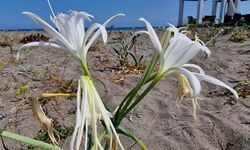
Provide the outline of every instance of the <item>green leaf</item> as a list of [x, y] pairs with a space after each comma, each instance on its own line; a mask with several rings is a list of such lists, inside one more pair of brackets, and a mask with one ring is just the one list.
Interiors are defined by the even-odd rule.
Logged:
[[8, 138], [14, 140], [22, 142], [36, 147], [42, 148], [46, 150], [62, 150], [62, 149], [56, 146], [40, 141], [27, 137], [12, 133], [5, 131], [0, 131], [0, 136]]
[[145, 145], [141, 140], [131, 133], [127, 131], [123, 128], [121, 127], [117, 127], [116, 129], [117, 133], [122, 134], [130, 138], [136, 142], [140, 148], [142, 150], [147, 150], [146, 146]]

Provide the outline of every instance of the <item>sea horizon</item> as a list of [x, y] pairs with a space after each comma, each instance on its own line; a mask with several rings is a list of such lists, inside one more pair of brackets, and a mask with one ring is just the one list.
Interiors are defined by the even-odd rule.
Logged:
[[[145, 26], [129, 27], [111, 27], [113, 26], [105, 28], [108, 30], [106, 31], [112, 31], [127, 30], [134, 30], [143, 29], [147, 28]], [[44, 29], [40, 28], [19, 28], [21, 29], [9, 28], [9, 29], [7, 28], [5, 29], [0, 29], [0, 31], [25, 31], [23, 32], [28, 31], [44, 31]], [[167, 26], [154, 26], [153, 28], [159, 29], [169, 27]], [[85, 29], [87, 29], [86, 27]]]

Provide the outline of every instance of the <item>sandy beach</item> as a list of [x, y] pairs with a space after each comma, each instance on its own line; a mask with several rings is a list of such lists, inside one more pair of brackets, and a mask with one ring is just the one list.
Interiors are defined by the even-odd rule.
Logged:
[[[241, 96], [237, 102], [232, 94], [225, 89], [211, 84], [202, 82], [202, 93], [199, 99], [199, 103], [200, 107], [197, 111], [197, 120], [194, 120], [192, 113], [192, 103], [190, 99], [187, 99], [177, 107], [176, 102], [178, 85], [178, 81], [173, 75], [162, 80], [145, 98], [127, 118], [123, 120], [122, 126], [132, 132], [144, 142], [149, 150], [219, 150], [246, 150], [250, 149], [250, 98], [248, 94], [245, 98]], [[29, 31], [25, 32], [13, 31], [8, 32], [0, 32], [0, 37], [5, 36], [10, 36], [13, 40], [13, 53], [12, 55], [9, 47], [0, 47], [0, 82], [0, 128], [9, 131], [30, 137], [36, 137], [41, 132], [42, 127], [34, 117], [30, 105], [31, 99], [39, 97], [41, 93], [47, 92], [48, 93], [65, 92], [76, 93], [77, 79], [82, 73], [79, 64], [69, 54], [59, 49], [55, 49], [40, 47], [28, 48], [20, 51], [20, 59], [17, 63], [15, 59], [17, 50], [22, 44], [18, 42], [26, 35], [40, 33], [46, 35], [43, 31]], [[214, 45], [210, 44], [208, 46], [212, 53], [210, 58], [206, 58], [204, 54], [200, 53], [190, 62], [201, 66], [207, 74], [223, 81], [232, 87], [234, 87], [240, 83], [250, 81], [250, 40], [249, 36], [243, 43], [229, 41], [229, 34], [218, 37]], [[136, 84], [140, 76], [140, 72], [134, 73], [123, 74], [116, 69], [119, 63], [115, 58], [115, 54], [109, 41], [105, 46], [99, 39], [91, 49], [88, 54], [88, 63], [97, 88], [104, 102], [111, 111], [113, 111], [132, 87]], [[75, 122], [75, 114], [76, 106], [75, 98], [67, 98], [59, 97], [57, 98], [41, 98], [39, 99], [47, 116], [54, 119], [55, 125], [59, 126], [72, 127]], [[154, 50], [152, 44], [147, 35], [143, 35], [139, 38], [136, 52], [138, 56], [144, 55], [143, 62], [147, 63]], [[7, 149], [14, 150], [28, 149], [28, 146], [22, 143], [3, 138], [0, 147], [1, 150]], [[120, 136], [126, 149], [135, 150], [139, 149], [132, 140]], [[68, 149], [71, 135], [64, 135], [59, 142], [61, 147]], [[22, 94], [18, 94], [17, 90], [26, 85], [29, 89]], [[162, 35], [162, 29], [157, 34]], [[110, 38], [115, 33], [111, 31]], [[249, 84], [245, 88], [249, 91]], [[240, 91], [242, 87], [237, 86]]]

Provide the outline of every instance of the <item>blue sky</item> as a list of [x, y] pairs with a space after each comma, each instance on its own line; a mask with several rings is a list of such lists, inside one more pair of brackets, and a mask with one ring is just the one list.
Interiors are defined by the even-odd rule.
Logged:
[[[139, 17], [143, 17], [150, 21], [154, 26], [163, 26], [169, 23], [176, 24], [178, 17], [178, 10], [179, 0], [50, 0], [55, 13], [62, 12], [67, 12], [68, 10], [72, 10], [85, 11], [95, 16], [95, 19], [91, 20], [94, 22], [102, 22], [111, 16], [117, 13], [121, 12], [126, 14], [126, 17], [117, 19], [113, 22], [113, 25], [118, 27], [139, 26], [143, 26], [143, 24], [137, 20]], [[19, 29], [36, 28], [40, 28], [32, 20], [25, 16], [20, 13], [26, 11], [34, 12], [46, 21], [50, 22], [49, 15], [51, 14], [46, 0], [1, 0], [0, 5], [0, 29]], [[191, 15], [196, 16], [197, 2], [186, 2], [185, 9], [185, 17]], [[240, 8], [242, 14], [249, 13], [250, 15], [250, 1], [246, 2], [243, 2]], [[207, 0], [205, 8], [205, 14], [209, 15], [211, 12], [211, 6], [212, 0]]]

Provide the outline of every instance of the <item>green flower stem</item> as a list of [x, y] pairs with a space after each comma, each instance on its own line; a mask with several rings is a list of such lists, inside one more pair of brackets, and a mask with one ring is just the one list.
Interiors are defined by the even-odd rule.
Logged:
[[[137, 84], [135, 88], [132, 89], [129, 93], [123, 100], [117, 112], [116, 111], [115, 122], [115, 126], [119, 126], [120, 123], [127, 113], [131, 111], [147, 94], [160, 79], [161, 77], [161, 75], [157, 74], [151, 75], [152, 72], [159, 58], [159, 52], [155, 52], [153, 56], [143, 75]], [[163, 51], [167, 49], [167, 47], [169, 44], [172, 34], [172, 32], [168, 30], [166, 30], [161, 40], [162, 50]], [[150, 81], [151, 83], [147, 89], [136, 99], [132, 105], [130, 105], [136, 95], [142, 86]], [[128, 108], [126, 107], [131, 106]]]
[[146, 84], [153, 80], [157, 75], [157, 73], [153, 74], [153, 75], [149, 77], [145, 83]]
[[71, 94], [67, 93], [42, 93], [41, 96], [44, 97], [74, 97], [77, 95], [74, 93]]
[[88, 69], [86, 64], [81, 60], [80, 59], [80, 63], [83, 70], [86, 76], [90, 77], [91, 81], [92, 79], [91, 75]]
[[158, 61], [159, 55], [156, 51], [146, 68], [142, 76], [135, 87], [128, 93], [119, 106], [118, 110], [116, 112], [115, 116], [115, 120], [114, 124], [115, 126], [119, 126], [120, 122], [122, 118], [121, 118], [120, 114], [124, 112], [130, 104], [132, 100], [133, 100], [137, 93], [143, 85], [147, 82], [149, 77]]
[[158, 82], [164, 75], [165, 74], [158, 74], [151, 82], [149, 86], [144, 90], [146, 91], [142, 91], [144, 92], [137, 98], [135, 100], [129, 107], [130, 108], [125, 109], [127, 110], [125, 111], [121, 114], [121, 119], [123, 119], [136, 105], [147, 95]]
[[147, 150], [147, 149], [144, 143], [134, 135], [131, 133], [120, 127], [117, 127], [116, 129], [117, 133], [122, 134], [128, 137], [129, 137], [135, 141], [139, 146], [141, 150]]
[[16, 134], [5, 131], [0, 131], [0, 136], [8, 138], [14, 140], [26, 143], [27, 144], [37, 147], [48, 150], [62, 150], [62, 149], [56, 146], [40, 141], [30, 138]]

